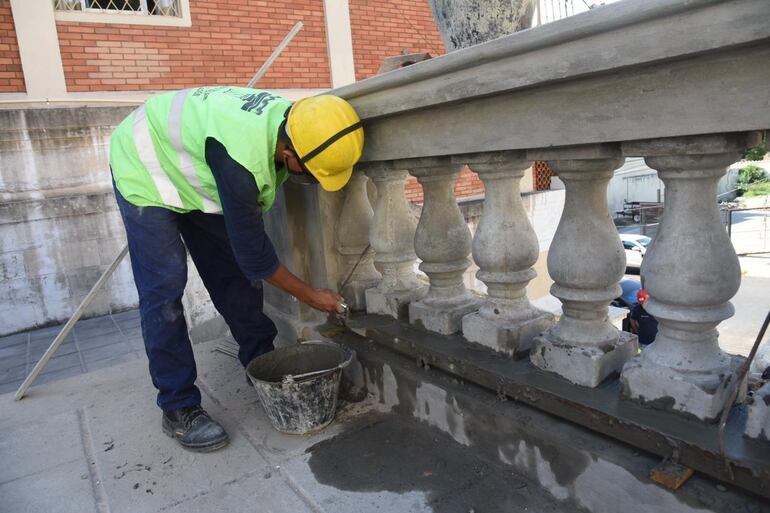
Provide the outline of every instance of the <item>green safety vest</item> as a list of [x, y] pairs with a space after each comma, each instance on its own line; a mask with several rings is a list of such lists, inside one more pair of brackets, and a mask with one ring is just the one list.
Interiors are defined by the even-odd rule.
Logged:
[[203, 87], [156, 95], [127, 117], [113, 132], [110, 142], [110, 164], [117, 189], [129, 203], [139, 206], [157, 206], [183, 213], [197, 210], [207, 213], [222, 213], [222, 208], [214, 177], [205, 160], [205, 139], [212, 137], [221, 143], [233, 159], [253, 174], [259, 190], [259, 197], [254, 199], [266, 210], [272, 206], [278, 187], [289, 177], [285, 168], [277, 172], [274, 160], [279, 128], [291, 103], [282, 97], [266, 91], [234, 87]]

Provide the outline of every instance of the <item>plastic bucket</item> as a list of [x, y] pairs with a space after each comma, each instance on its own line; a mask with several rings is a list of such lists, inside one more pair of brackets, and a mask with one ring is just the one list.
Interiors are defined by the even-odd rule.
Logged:
[[335, 415], [342, 370], [349, 364], [353, 357], [353, 351], [335, 343], [317, 340], [304, 342], [293, 346], [280, 348], [252, 360], [247, 367], [247, 374], [255, 388], [265, 412], [273, 425], [278, 431], [291, 434], [304, 434], [321, 429], [331, 423]]

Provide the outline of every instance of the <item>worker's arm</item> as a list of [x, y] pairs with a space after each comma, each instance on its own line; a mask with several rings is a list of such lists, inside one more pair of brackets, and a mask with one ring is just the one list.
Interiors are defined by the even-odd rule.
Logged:
[[275, 273], [265, 279], [268, 283], [287, 292], [295, 297], [302, 302], [318, 310], [326, 312], [331, 312], [338, 311], [344, 300], [339, 294], [327, 289], [315, 289], [294, 275], [284, 265], [280, 265]]
[[230, 157], [224, 146], [213, 138], [208, 138], [206, 142], [206, 159], [217, 185], [228, 235], [236, 260], [243, 273], [255, 286], [263, 280], [291, 294], [299, 300], [317, 309], [327, 312], [335, 311], [343, 300], [340, 296], [329, 290], [313, 288], [289, 272], [279, 261], [273, 245], [265, 231], [261, 210], [258, 204], [259, 191], [253, 175], [246, 169]]

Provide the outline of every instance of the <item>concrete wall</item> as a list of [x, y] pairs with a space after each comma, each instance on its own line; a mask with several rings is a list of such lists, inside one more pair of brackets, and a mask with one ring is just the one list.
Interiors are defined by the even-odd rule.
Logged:
[[[132, 108], [126, 107], [77, 108], [14, 110], [0, 110], [0, 279], [0, 335], [61, 322], [69, 317], [102, 273], [119, 253], [125, 242], [125, 235], [111, 188], [108, 160], [108, 138], [113, 128]], [[88, 317], [136, 307], [137, 297], [129, 262], [126, 258], [84, 315]], [[223, 326], [219, 321], [192, 265], [185, 300], [188, 320], [194, 340], [202, 340], [222, 331]]]
[[[0, 295], [0, 335], [57, 322], [69, 317], [101, 273], [117, 255], [124, 243], [124, 234], [111, 190], [107, 154], [107, 142], [111, 128], [131, 110], [127, 108], [0, 110], [0, 152], [3, 156], [0, 168], [0, 287], [9, 293]], [[96, 315], [135, 306], [137, 301], [127, 260], [122, 264], [86, 315]]]
[[[121, 222], [111, 191], [57, 195], [46, 199], [4, 202], [0, 206], [0, 287], [4, 292], [0, 297], [0, 336], [38, 326], [56, 323], [69, 317], [107, 266], [113, 261], [125, 243]], [[138, 303], [128, 260], [126, 258], [87, 311], [86, 316], [100, 315], [133, 307]]]

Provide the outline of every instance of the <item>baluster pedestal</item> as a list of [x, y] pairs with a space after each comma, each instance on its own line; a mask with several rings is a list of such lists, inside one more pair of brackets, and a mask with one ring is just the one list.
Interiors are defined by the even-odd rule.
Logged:
[[481, 344], [512, 357], [518, 357], [528, 354], [533, 338], [555, 324], [553, 315], [535, 308], [526, 297], [526, 286], [537, 274], [533, 267], [539, 255], [539, 249], [537, 237], [524, 209], [519, 188], [520, 181], [531, 162], [526, 159], [523, 152], [496, 152], [463, 157], [462, 161], [470, 165], [479, 175], [485, 186], [484, 210], [473, 241], [473, 257], [479, 268], [476, 276], [487, 285], [488, 295], [478, 312], [470, 313], [463, 318], [463, 335], [469, 341]]
[[642, 261], [641, 276], [650, 297], [643, 308], [658, 320], [658, 333], [654, 342], [624, 367], [621, 378], [623, 396], [649, 405], [654, 408], [670, 410], [708, 421], [715, 421], [722, 411], [735, 378], [733, 374], [744, 358], [726, 354], [719, 346], [717, 327], [720, 322], [732, 316], [735, 310], [729, 301], [738, 290], [740, 282], [740, 265], [730, 240], [720, 221], [717, 203], [717, 183], [728, 165], [738, 160], [743, 150], [757, 142], [752, 134], [727, 134], [650, 140], [623, 144], [626, 154], [644, 156], [648, 165], [657, 171], [666, 186], [664, 213], [656, 236]]
[[373, 265], [373, 255], [371, 250], [361, 256], [366, 249], [369, 242], [369, 232], [373, 217], [373, 213], [366, 190], [367, 176], [359, 171], [353, 173], [349, 182], [345, 188], [345, 198], [336, 232], [336, 244], [337, 250], [340, 255], [340, 287], [344, 280], [349, 277], [341, 292], [351, 310], [361, 311], [366, 309], [365, 291], [370, 288], [376, 286], [380, 279], [379, 274]]
[[380, 162], [366, 165], [365, 172], [376, 185], [378, 198], [375, 207], [373, 220], [369, 235], [370, 244], [375, 251], [374, 266], [382, 275], [382, 279], [377, 286], [365, 290], [367, 313], [386, 315], [401, 319], [408, 318], [408, 308], [411, 303], [426, 295], [428, 288], [417, 276], [414, 271], [416, 256], [414, 250], [414, 239], [417, 222], [406, 200], [404, 188], [407, 171], [395, 168], [391, 162]]
[[557, 324], [535, 340], [531, 355], [532, 363], [544, 370], [556, 373], [574, 383], [595, 388], [609, 375], [620, 371], [624, 363], [637, 353], [638, 347], [637, 336], [617, 331], [608, 318], [608, 304], [622, 292], [618, 283], [625, 271], [625, 254], [616, 229], [609, 215], [607, 204], [607, 185], [614, 172], [623, 162], [618, 148], [608, 145], [594, 145], [546, 152], [544, 156], [566, 186], [565, 204], [561, 219], [549, 251], [548, 268], [554, 283], [550, 292], [562, 302], [562, 315]]
[[428, 292], [424, 298], [410, 304], [409, 309], [410, 323], [422, 326], [428, 330], [447, 335], [461, 331], [463, 316], [478, 309], [482, 299], [468, 292], [463, 282], [463, 274], [470, 264], [469, 255], [471, 251], [471, 234], [455, 199], [454, 185], [460, 166], [454, 165], [447, 159], [414, 159], [404, 164], [423, 186], [424, 202], [421, 216], [416, 230], [414, 246], [416, 254], [422, 261], [419, 268], [428, 275], [430, 283]]

